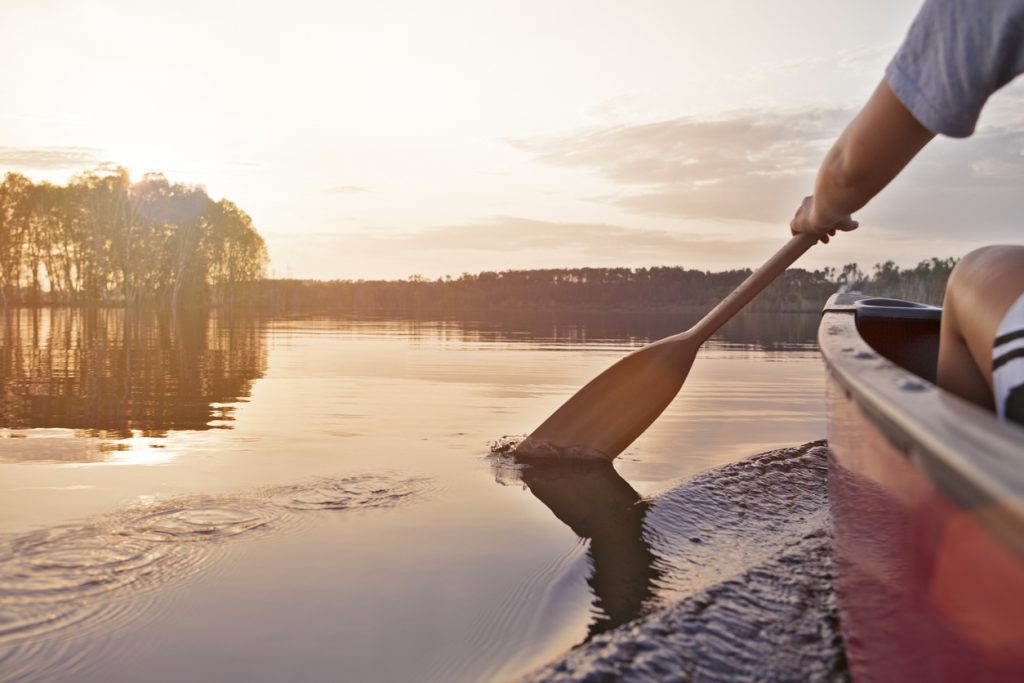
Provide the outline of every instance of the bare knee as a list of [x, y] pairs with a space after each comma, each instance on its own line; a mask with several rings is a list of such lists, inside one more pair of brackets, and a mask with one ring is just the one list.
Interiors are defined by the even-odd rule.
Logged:
[[993, 277], [1000, 268], [1001, 262], [1005, 260], [1006, 250], [1015, 248], [999, 245], [981, 247], [972, 251], [961, 258], [953, 269], [948, 280], [946, 288], [946, 301], [956, 306], [958, 301], [964, 302], [977, 295], [982, 294], [992, 286]]
[[[992, 345], [998, 326], [1008, 309], [1024, 289], [1024, 246], [999, 245], [980, 248], [964, 256], [953, 270], [947, 284], [943, 318], [942, 344], [946, 349], [940, 349], [940, 357], [945, 356], [947, 375], [954, 366], [959, 366], [964, 362], [966, 354], [955, 354], [954, 349], [959, 342], [970, 355], [987, 384], [991, 386], [991, 359]], [[954, 356], [959, 356], [959, 360], [953, 363]]]
[[961, 311], [971, 311], [970, 301], [978, 287], [977, 281], [983, 269], [984, 254], [979, 250], [969, 254], [961, 259], [951, 273], [947, 283], [942, 317], [937, 372], [937, 381], [942, 388], [979, 405], [991, 408], [991, 380], [967, 342], [967, 331], [972, 330], [974, 323], [971, 315], [962, 315]]
[[995, 245], [977, 249], [964, 256], [953, 269], [947, 283], [945, 305], [951, 307], [958, 315], [972, 318], [985, 329], [991, 328], [993, 333], [1001, 317], [1024, 288], [1024, 245]]

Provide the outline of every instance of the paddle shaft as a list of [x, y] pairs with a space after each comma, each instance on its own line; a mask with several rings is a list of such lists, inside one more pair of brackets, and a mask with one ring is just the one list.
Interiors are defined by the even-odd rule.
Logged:
[[702, 344], [817, 241], [818, 237], [802, 234], [794, 237], [695, 325], [688, 330], [647, 345], [624, 357], [592, 380], [567, 401], [516, 447], [515, 454], [521, 458], [579, 457], [611, 461], [635, 440], [662, 412], [678, 393]]
[[792, 237], [790, 241], [744, 281], [685, 334], [702, 342], [708, 339], [722, 326], [771, 283], [814, 244], [819, 240], [817, 236], [802, 233]]

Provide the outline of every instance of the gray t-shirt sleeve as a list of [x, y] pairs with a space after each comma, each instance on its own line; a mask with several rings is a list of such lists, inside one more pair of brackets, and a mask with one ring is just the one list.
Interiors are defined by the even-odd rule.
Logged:
[[886, 78], [891, 89], [916, 118], [932, 132], [953, 137], [966, 137], [972, 134], [983, 106], [990, 95], [1024, 71], [1024, 0], [926, 0], [910, 28], [905, 40], [886, 69]]

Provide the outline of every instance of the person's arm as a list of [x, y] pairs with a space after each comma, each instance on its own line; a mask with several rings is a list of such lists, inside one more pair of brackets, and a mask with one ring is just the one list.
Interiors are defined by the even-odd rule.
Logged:
[[859, 225], [851, 216], [886, 186], [933, 137], [934, 133], [921, 124], [894, 94], [884, 79], [865, 106], [838, 139], [825, 158], [817, 176], [814, 195], [804, 199], [790, 225], [792, 234], [809, 233], [821, 235], [823, 243], [837, 230], [853, 230]]

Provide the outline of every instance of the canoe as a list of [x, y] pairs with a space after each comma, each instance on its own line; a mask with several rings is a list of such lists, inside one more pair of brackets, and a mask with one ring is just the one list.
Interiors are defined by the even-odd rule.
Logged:
[[828, 371], [829, 498], [833, 517], [835, 586], [842, 632], [851, 673], [855, 681], [1024, 681], [1024, 427], [999, 422], [992, 413], [942, 390], [934, 384], [941, 309], [910, 302], [842, 293], [833, 296], [823, 310], [818, 342]]

